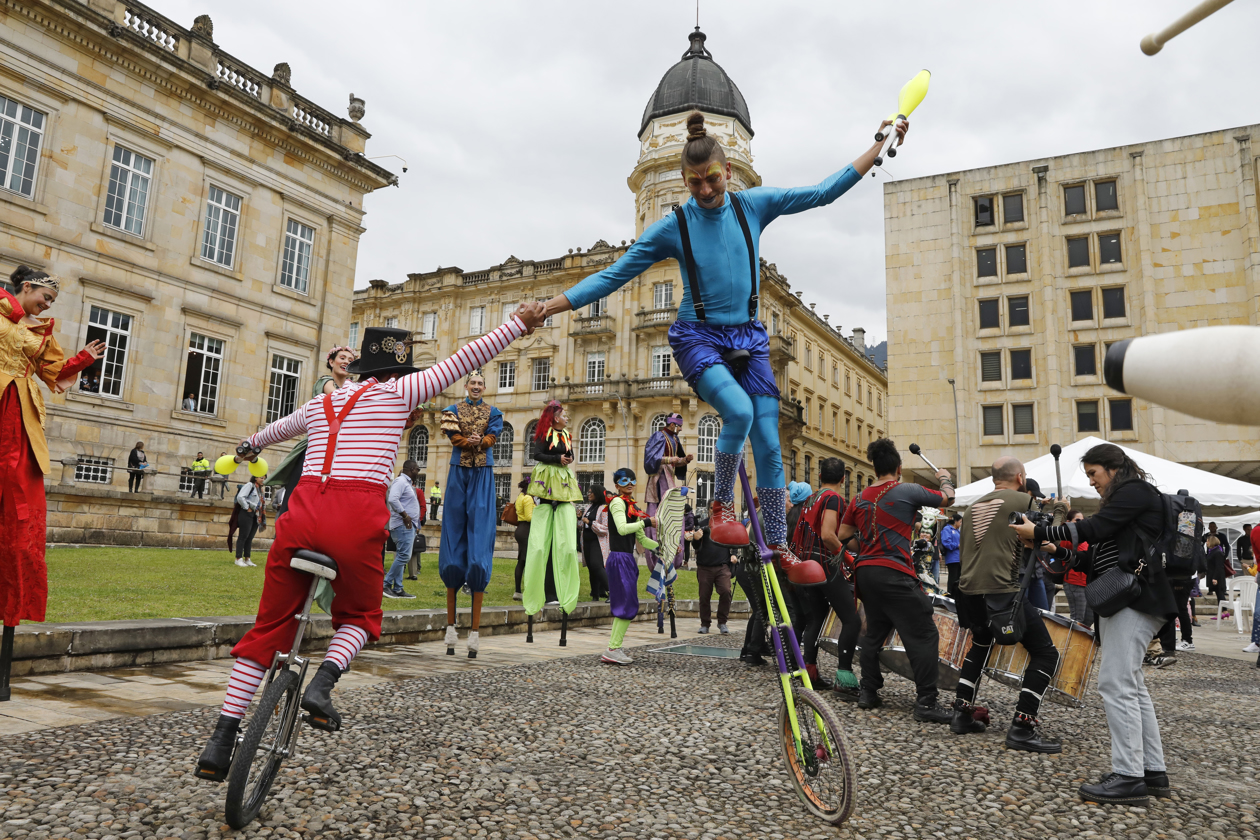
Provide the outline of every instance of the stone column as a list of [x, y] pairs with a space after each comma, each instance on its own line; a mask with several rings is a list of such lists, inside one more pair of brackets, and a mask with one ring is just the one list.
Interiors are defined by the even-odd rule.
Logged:
[[60, 481], [60, 485], [73, 487], [76, 483], [75, 474], [78, 461], [77, 456], [68, 456], [61, 459], [62, 469], [62, 473]]
[[1250, 325], [1260, 324], [1260, 213], [1258, 213], [1255, 177], [1255, 162], [1250, 147], [1250, 135], [1236, 135], [1234, 139], [1238, 145], [1238, 178], [1239, 212], [1244, 224], [1243, 236], [1244, 248], [1243, 268], [1248, 302], [1246, 309]]
[[[966, 466], [974, 455], [971, 450], [971, 413], [966, 409], [970, 404], [967, 398], [972, 382], [972, 368], [965, 343], [964, 314], [965, 299], [971, 296], [964, 289], [964, 277], [962, 251], [962, 229], [963, 219], [958, 190], [959, 178], [948, 179], [948, 199], [950, 219], [950, 263], [953, 312], [953, 357], [952, 370], [956, 388], [959, 392], [959, 417], [956, 432], [959, 439], [962, 461], [957, 467], [957, 478], [960, 486], [971, 483], [970, 472]], [[966, 289], [974, 289], [974, 283], [966, 281]]]
[[[1155, 287], [1153, 275], [1153, 264], [1148, 198], [1148, 184], [1145, 177], [1143, 149], [1130, 153], [1134, 187], [1134, 200], [1137, 216], [1137, 230], [1140, 258], [1139, 264], [1140, 278], [1139, 286], [1142, 293], [1142, 317], [1140, 323], [1140, 334], [1155, 334], [1158, 330]], [[1152, 453], [1158, 457], [1168, 457], [1165, 442], [1166, 431], [1165, 410], [1156, 404], [1152, 404], [1144, 410], [1149, 411], [1152, 445]], [[1135, 415], [1134, 429], [1141, 428]], [[1133, 407], [1139, 406], [1135, 399]]]

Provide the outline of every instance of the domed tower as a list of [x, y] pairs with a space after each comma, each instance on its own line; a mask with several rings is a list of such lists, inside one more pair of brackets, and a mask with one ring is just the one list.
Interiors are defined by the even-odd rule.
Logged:
[[746, 102], [738, 88], [705, 47], [706, 36], [698, 27], [689, 35], [690, 45], [679, 62], [665, 73], [646, 106], [639, 134], [641, 144], [640, 159], [627, 180], [631, 190], [636, 193], [636, 236], [688, 198], [689, 194], [681, 178], [681, 152], [687, 136], [686, 117], [693, 109], [704, 113], [708, 133], [720, 139], [733, 171], [732, 188], [741, 189], [759, 185], [762, 181], [753, 168], [750, 144], [753, 132]]

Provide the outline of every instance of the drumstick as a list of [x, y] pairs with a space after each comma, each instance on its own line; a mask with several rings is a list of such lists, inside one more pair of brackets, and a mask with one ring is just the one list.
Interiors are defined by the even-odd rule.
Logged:
[[939, 472], [939, 470], [922, 452], [917, 443], [912, 443], [909, 448], [910, 452], [918, 456], [934, 471]]
[[1057, 443], [1051, 446], [1050, 450], [1055, 462], [1057, 491], [1057, 498], [1062, 499], [1063, 497], [1061, 474], [1059, 461], [1062, 449]]

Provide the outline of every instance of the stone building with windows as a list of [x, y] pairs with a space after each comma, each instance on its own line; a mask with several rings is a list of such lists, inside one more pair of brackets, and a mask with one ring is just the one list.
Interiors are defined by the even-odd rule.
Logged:
[[201, 450], [211, 459], [305, 400], [323, 367], [322, 349], [346, 335], [365, 195], [397, 179], [364, 157], [363, 100], [352, 97], [347, 120], [296, 94], [287, 63], [266, 74], [233, 57], [215, 42], [212, 21], [204, 14], [186, 28], [131, 0], [14, 0], [0, 7], [4, 35], [0, 40], [0, 266], [5, 277], [22, 262], [64, 278], [54, 309], [58, 341], [72, 353], [94, 338], [107, 343], [107, 353], [67, 394], [48, 398], [47, 434], [55, 467], [50, 478], [50, 541], [88, 542], [145, 539], [208, 546], [212, 511], [127, 502], [126, 456], [136, 441], [144, 441], [151, 469], [144, 491], [170, 494], [189, 489], [192, 480], [181, 472]]
[[[1008, 452], [1026, 460], [1045, 454], [1049, 447], [1093, 434], [1162, 457], [1246, 480], [1260, 480], [1260, 442], [1255, 429], [1206, 422], [1114, 392], [1102, 384], [1102, 363], [1107, 347], [1124, 338], [1207, 325], [1260, 323], [1260, 221], [1257, 217], [1254, 138], [1260, 126], [1246, 127], [888, 183], [885, 196], [891, 435], [919, 442], [940, 466], [956, 467], [956, 410], [964, 477], [982, 478], [997, 455]], [[1203, 358], [1204, 372], [1214, 372], [1211, 359]]]
[[[513, 498], [516, 484], [533, 466], [528, 456], [535, 421], [547, 399], [560, 399], [568, 408], [577, 451], [575, 467], [583, 486], [611, 486], [611, 473], [624, 465], [641, 472], [645, 440], [676, 410], [686, 419], [682, 435], [685, 450], [697, 457], [689, 472], [700, 500], [711, 498], [715, 441], [722, 425], [719, 416], [693, 393], [676, 369], [666, 337], [682, 295], [682, 278], [675, 260], [658, 263], [618, 291], [580, 311], [561, 314], [501, 354], [486, 371], [486, 399], [505, 413], [504, 431], [494, 451], [498, 497]], [[885, 432], [886, 375], [866, 354], [860, 327], [850, 339], [804, 304], [774, 264], [761, 261], [760, 316], [771, 335], [771, 358], [782, 394], [780, 431], [787, 477], [817, 483], [817, 461], [835, 455], [854, 468], [854, 480], [865, 487], [871, 472], [863, 451], [868, 440]], [[355, 344], [366, 326], [396, 326], [413, 331], [417, 363], [431, 364], [498, 325], [523, 301], [550, 298], [617, 260], [628, 246], [600, 242], [545, 261], [510, 258], [488, 269], [466, 272], [455, 266], [411, 275], [398, 285], [376, 279], [356, 293], [348, 340]], [[709, 130], [721, 137], [734, 170], [734, 189], [761, 184], [751, 162], [751, 121], [741, 94], [704, 47], [705, 36], [697, 30], [683, 59], [665, 74], [646, 107], [639, 132], [642, 151], [628, 181], [635, 198], [635, 236], [689, 197], [679, 173], [686, 114], [696, 108], [705, 113]], [[445, 479], [451, 452], [449, 441], [439, 433], [439, 410], [463, 395], [462, 382], [448, 390], [405, 439], [399, 458], [414, 457], [426, 472], [426, 487]]]

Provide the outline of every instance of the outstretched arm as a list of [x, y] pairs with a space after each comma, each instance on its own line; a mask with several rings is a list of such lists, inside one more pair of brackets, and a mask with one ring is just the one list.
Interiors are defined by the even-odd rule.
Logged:
[[566, 292], [560, 294], [545, 303], [545, 315], [549, 316], [567, 311], [579, 309], [596, 301], [621, 288], [656, 262], [677, 256], [670, 244], [676, 237], [676, 221], [671, 213], [648, 228], [617, 262], [605, 269], [584, 279]]
[[467, 344], [452, 356], [423, 371], [408, 375], [392, 383], [411, 409], [435, 396], [463, 376], [487, 363], [506, 348], [512, 341], [530, 331], [543, 318], [535, 316], [535, 307], [541, 312], [541, 305], [532, 303], [521, 306], [522, 311], [529, 306], [530, 323], [526, 324], [520, 310], [504, 324], [485, 336]]
[[[275, 444], [307, 432], [308, 428], [306, 412], [308, 403], [301, 406], [294, 412], [286, 417], [278, 419], [248, 438], [247, 442], [252, 446], [261, 448]], [[324, 397], [320, 396], [310, 402], [322, 401]], [[301, 470], [301, 462], [296, 465]]]

